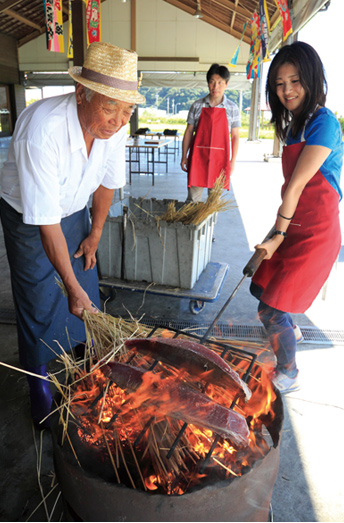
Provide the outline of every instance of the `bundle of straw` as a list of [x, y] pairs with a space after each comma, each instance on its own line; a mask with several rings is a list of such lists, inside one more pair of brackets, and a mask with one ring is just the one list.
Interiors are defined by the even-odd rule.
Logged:
[[114, 356], [117, 352], [121, 353], [123, 350], [123, 346], [126, 339], [137, 337], [146, 337], [151, 330], [151, 328], [145, 326], [134, 319], [127, 321], [121, 318], [116, 318], [108, 314], [100, 312], [96, 314], [90, 313], [85, 310], [83, 316], [85, 326], [87, 341], [87, 346], [92, 348], [98, 361], [110, 355]]
[[216, 181], [212, 190], [208, 197], [206, 202], [191, 202], [184, 205], [178, 210], [177, 210], [174, 202], [169, 203], [167, 211], [162, 216], [156, 217], [157, 221], [163, 220], [169, 223], [180, 222], [186, 225], [192, 224], [197, 225], [206, 219], [210, 215], [216, 212], [222, 212], [234, 207], [233, 201], [225, 199], [223, 195], [225, 180], [224, 172]]

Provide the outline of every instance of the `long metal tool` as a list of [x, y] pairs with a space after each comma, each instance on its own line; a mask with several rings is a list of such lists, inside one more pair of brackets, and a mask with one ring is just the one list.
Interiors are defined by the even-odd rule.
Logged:
[[[268, 252], [264, 249], [256, 249], [255, 253], [252, 256], [246, 265], [243, 270], [243, 276], [240, 281], [216, 316], [203, 336], [200, 341], [201, 344], [208, 339], [219, 318], [220, 318], [227, 307], [234, 297], [246, 278], [247, 277], [252, 277], [258, 268]], [[272, 237], [275, 227], [273, 227], [264, 239], [262, 243], [263, 243]]]

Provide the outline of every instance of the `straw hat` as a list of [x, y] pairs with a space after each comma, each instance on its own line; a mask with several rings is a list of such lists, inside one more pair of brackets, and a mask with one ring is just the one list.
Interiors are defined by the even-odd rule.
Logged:
[[92, 90], [111, 98], [130, 103], [145, 103], [145, 97], [138, 93], [137, 66], [137, 53], [132, 51], [120, 48], [111, 44], [100, 42], [95, 42], [90, 44], [87, 50], [83, 67], [75, 66], [68, 69], [68, 72], [75, 81]]

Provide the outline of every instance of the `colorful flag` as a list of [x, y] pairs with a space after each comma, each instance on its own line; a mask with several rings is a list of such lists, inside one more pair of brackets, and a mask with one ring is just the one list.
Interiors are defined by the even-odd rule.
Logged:
[[62, 0], [43, 0], [44, 10], [45, 14], [46, 32], [47, 50], [55, 52], [64, 52], [63, 24], [62, 4]]
[[101, 0], [87, 0], [86, 16], [87, 36], [88, 45], [93, 42], [101, 42]]
[[268, 50], [269, 37], [270, 33], [270, 24], [268, 12], [266, 2], [266, 0], [259, 0], [259, 9], [260, 27], [261, 35], [262, 57], [262, 61], [267, 62], [271, 60]]
[[261, 46], [260, 23], [258, 14], [254, 13], [252, 18], [250, 19], [251, 31], [251, 42], [248, 62], [246, 67], [247, 75], [247, 79], [254, 79], [259, 78], [260, 70], [260, 64], [261, 60], [260, 58]]
[[248, 22], [246, 20], [246, 22], [243, 29], [241, 38], [237, 47], [229, 63], [228, 62], [228, 66], [232, 67], [236, 67], [237, 61], [241, 43], [243, 39], [244, 35], [247, 25]]
[[293, 32], [292, 27], [290, 15], [288, 7], [287, 0], [275, 0], [277, 6], [279, 10], [282, 21], [283, 33], [283, 41], [285, 41], [289, 35]]

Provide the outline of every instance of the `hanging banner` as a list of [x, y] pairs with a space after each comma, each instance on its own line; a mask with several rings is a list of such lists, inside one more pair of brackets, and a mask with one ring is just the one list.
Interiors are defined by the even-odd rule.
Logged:
[[289, 35], [293, 32], [292, 27], [290, 15], [288, 7], [287, 0], [275, 0], [275, 2], [279, 10], [282, 21], [283, 35], [283, 41], [285, 41]]
[[62, 4], [62, 0], [43, 0], [44, 10], [45, 14], [46, 34], [47, 50], [55, 52], [64, 52], [63, 24]]
[[67, 56], [69, 59], [73, 59], [73, 40], [72, 21], [72, 11], [71, 0], [69, 0], [68, 11], [69, 9], [69, 14], [68, 33], [68, 43]]
[[243, 29], [241, 38], [237, 47], [229, 63], [228, 64], [229, 67], [236, 67], [237, 61], [241, 43], [243, 39], [247, 25], [248, 21], [246, 21], [246, 22]]
[[259, 0], [259, 8], [260, 28], [261, 36], [262, 58], [262, 62], [267, 62], [271, 60], [268, 50], [269, 37], [270, 33], [270, 24], [268, 12], [266, 2], [266, 0]]
[[101, 42], [101, 0], [87, 0], [86, 16], [87, 36], [87, 41], [88, 45], [93, 42]]
[[259, 78], [260, 70], [260, 66], [261, 58], [260, 60], [261, 46], [261, 42], [260, 23], [258, 14], [254, 13], [252, 18], [250, 19], [251, 31], [251, 42], [248, 62], [246, 67], [247, 75], [247, 79], [254, 79]]

